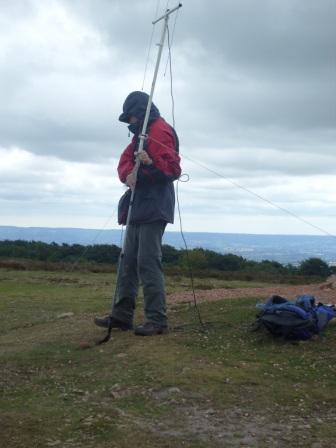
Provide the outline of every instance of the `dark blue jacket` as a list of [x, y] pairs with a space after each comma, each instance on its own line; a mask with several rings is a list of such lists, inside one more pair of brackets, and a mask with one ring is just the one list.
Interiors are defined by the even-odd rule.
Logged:
[[[174, 130], [161, 116], [156, 106], [152, 104], [147, 132], [147, 137], [145, 149], [153, 162], [150, 166], [140, 164], [132, 209], [131, 223], [147, 223], [160, 220], [173, 224], [174, 218], [175, 196], [173, 182], [181, 175], [180, 160], [178, 153], [178, 140]], [[122, 153], [118, 167], [119, 179], [125, 184], [127, 176], [132, 172], [135, 162], [134, 152], [137, 151], [139, 138], [149, 96], [143, 92], [132, 92], [126, 99], [119, 120], [127, 122], [131, 116], [137, 117], [139, 121], [136, 125], [130, 125], [129, 128], [134, 134], [132, 141]], [[127, 216], [127, 206], [119, 211], [118, 222], [125, 225]]]

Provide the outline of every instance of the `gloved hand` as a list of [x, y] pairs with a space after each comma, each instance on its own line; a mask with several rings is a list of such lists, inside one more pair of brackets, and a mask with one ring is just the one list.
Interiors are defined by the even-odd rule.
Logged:
[[142, 150], [141, 151], [135, 152], [135, 154], [138, 158], [141, 163], [145, 165], [151, 165], [153, 163], [152, 159], [151, 159], [146, 151]]

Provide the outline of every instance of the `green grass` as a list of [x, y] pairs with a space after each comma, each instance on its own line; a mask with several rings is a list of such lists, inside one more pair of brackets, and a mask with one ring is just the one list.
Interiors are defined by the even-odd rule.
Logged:
[[[55, 446], [64, 447], [128, 447], [135, 444], [140, 447], [274, 447], [333, 447], [336, 434], [335, 418], [336, 390], [335, 364], [336, 356], [336, 325], [330, 324], [324, 336], [303, 343], [293, 344], [276, 341], [267, 335], [250, 332], [250, 325], [254, 319], [255, 299], [228, 300], [201, 304], [200, 308], [206, 331], [201, 331], [192, 305], [186, 303], [169, 307], [170, 324], [173, 329], [168, 335], [149, 338], [138, 338], [129, 332], [115, 333], [108, 344], [97, 346], [93, 344], [106, 333], [92, 324], [92, 316], [109, 308], [114, 276], [109, 274], [13, 271], [0, 270], [0, 438], [2, 446], [31, 448]], [[185, 290], [188, 286], [188, 278], [167, 278], [168, 291]], [[241, 283], [221, 282], [221, 287], [242, 287]], [[136, 316], [137, 323], [142, 321], [141, 297]], [[91, 344], [89, 349], [80, 349], [80, 342]], [[61, 319], [62, 313], [74, 313]], [[202, 279], [201, 284], [213, 281]]]

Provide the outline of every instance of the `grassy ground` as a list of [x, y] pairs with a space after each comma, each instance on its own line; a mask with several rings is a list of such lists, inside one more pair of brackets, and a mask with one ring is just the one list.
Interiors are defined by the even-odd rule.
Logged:
[[[2, 446], [28, 448], [43, 447], [128, 447], [134, 445], [153, 448], [198, 447], [335, 447], [336, 428], [335, 421], [336, 388], [335, 361], [336, 325], [331, 324], [324, 336], [304, 343], [292, 344], [275, 341], [266, 335], [251, 332], [249, 326], [253, 322], [256, 299], [229, 300], [202, 304], [200, 308], [207, 331], [200, 331], [193, 307], [186, 303], [169, 307], [170, 325], [174, 328], [168, 335], [149, 338], [139, 338], [128, 332], [114, 332], [112, 340], [106, 345], [95, 346], [93, 342], [106, 334], [92, 324], [93, 315], [109, 308], [113, 278], [110, 274], [10, 271], [0, 270], [0, 436]], [[187, 278], [168, 279], [168, 291], [183, 290], [189, 286]], [[216, 281], [215, 287], [243, 287], [242, 283]], [[142, 322], [141, 303], [138, 304], [137, 321]], [[90, 344], [90, 348], [80, 348], [82, 342]], [[202, 279], [199, 284], [204, 285], [213, 281]]]

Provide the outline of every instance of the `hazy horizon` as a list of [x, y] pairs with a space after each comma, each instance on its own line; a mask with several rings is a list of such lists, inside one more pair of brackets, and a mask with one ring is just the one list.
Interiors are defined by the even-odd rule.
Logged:
[[[211, 231], [213, 232], [205, 231], [191, 231], [183, 229], [183, 233], [191, 233], [214, 234], [243, 235], [282, 236], [298, 236], [315, 237], [319, 237], [336, 238], [336, 236], [332, 235], [325, 234], [295, 233], [268, 233], [246, 232], [221, 232]], [[115, 228], [111, 227], [111, 228], [104, 227], [100, 228], [71, 226], [32, 226], [4, 225], [0, 225], [0, 229], [8, 227], [7, 228], [38, 229], [51, 229], [55, 230], [59, 229], [80, 230], [87, 230], [100, 232], [105, 231], [122, 231], [121, 226]], [[165, 231], [166, 232], [177, 233], [181, 233], [181, 230], [177, 229], [171, 229], [169, 223]]]

